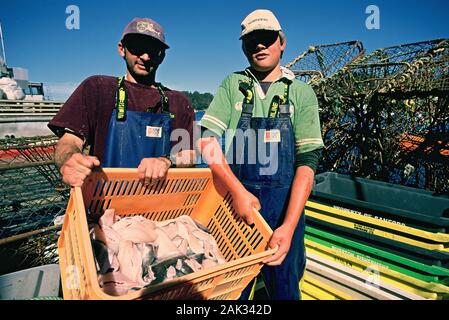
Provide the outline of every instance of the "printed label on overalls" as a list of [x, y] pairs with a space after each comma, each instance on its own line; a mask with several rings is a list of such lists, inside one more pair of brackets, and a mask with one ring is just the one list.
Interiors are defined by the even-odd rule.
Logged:
[[274, 130], [270, 130], [265, 132], [264, 138], [264, 142], [266, 143], [275, 142], [277, 143], [281, 141], [280, 130], [276, 129]]
[[162, 127], [157, 127], [147, 126], [146, 129], [146, 135], [147, 137], [156, 138], [161, 138], [162, 134]]

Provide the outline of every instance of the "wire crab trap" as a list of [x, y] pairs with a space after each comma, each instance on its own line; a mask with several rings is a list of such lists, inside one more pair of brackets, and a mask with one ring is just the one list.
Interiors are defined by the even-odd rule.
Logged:
[[361, 58], [340, 71], [316, 89], [320, 104], [324, 111], [322, 115], [323, 130], [326, 147], [322, 169], [390, 182], [400, 182], [407, 185], [433, 190], [439, 192], [447, 192], [449, 188], [448, 152], [449, 148], [448, 134], [449, 126], [448, 90], [449, 44], [448, 40], [436, 40], [378, 50], [368, 56]]
[[54, 148], [58, 140], [55, 136], [20, 138], [0, 139], [0, 189], [2, 190], [0, 198], [0, 254], [3, 262], [0, 273], [11, 272], [48, 263], [53, 263], [57, 257], [56, 248], [57, 232], [61, 227], [54, 224], [55, 218], [64, 214], [69, 195], [69, 188], [62, 184], [59, 172], [53, 159]]
[[335, 73], [364, 54], [363, 44], [359, 41], [350, 41], [341, 43], [312, 46], [285, 66], [286, 67], [293, 71], [293, 72], [297, 78], [305, 82], [312, 83], [317, 80], [330, 77]]

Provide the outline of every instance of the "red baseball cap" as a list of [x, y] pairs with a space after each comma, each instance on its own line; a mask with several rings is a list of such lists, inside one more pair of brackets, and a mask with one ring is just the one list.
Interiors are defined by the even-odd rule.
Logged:
[[151, 19], [147, 18], [134, 18], [125, 28], [122, 35], [122, 40], [126, 35], [131, 34], [140, 34], [149, 36], [159, 40], [166, 48], [170, 47], [166, 44], [164, 31], [161, 25]]

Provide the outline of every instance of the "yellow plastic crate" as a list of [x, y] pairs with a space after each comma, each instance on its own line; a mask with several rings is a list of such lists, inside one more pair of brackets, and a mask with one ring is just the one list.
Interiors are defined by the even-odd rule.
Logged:
[[420, 280], [379, 265], [373, 265], [370, 261], [366, 261], [347, 253], [345, 253], [335, 248], [329, 248], [315, 242], [305, 239], [306, 252], [311, 253], [349, 267], [368, 276], [371, 276], [372, 267], [376, 266], [378, 269], [380, 280], [398, 287], [409, 292], [427, 299], [438, 300], [449, 300], [449, 287], [436, 283], [431, 283]]
[[306, 202], [305, 210], [305, 214], [312, 217], [348, 228], [359, 230], [379, 236], [417, 246], [431, 250], [449, 251], [449, 234], [441, 233], [434, 233], [407, 226], [392, 222], [385, 221], [349, 211], [345, 209], [336, 208], [329, 205], [318, 203], [312, 200]]
[[[227, 190], [214, 179], [209, 169], [170, 169], [165, 179], [150, 187], [145, 187], [138, 181], [136, 169], [105, 169], [91, 174], [82, 187], [72, 188], [64, 222], [58, 245], [64, 299], [94, 299], [98, 300], [115, 299], [159, 299], [163, 300], [186, 299], [209, 299], [228, 300], [237, 299], [250, 281], [259, 273], [264, 259], [275, 252], [275, 249], [267, 249], [268, 241], [272, 234], [272, 230], [256, 210], [254, 216], [254, 225], [249, 226], [235, 214], [232, 205], [232, 198]], [[99, 285], [87, 222], [87, 214], [98, 214], [109, 208], [114, 208], [116, 213], [122, 217], [140, 215], [154, 221], [160, 221], [177, 218], [182, 215], [188, 215], [209, 228], [217, 243], [226, 263], [201, 271], [189, 274], [163, 283], [157, 284], [123, 296], [111, 296], [103, 292]]]

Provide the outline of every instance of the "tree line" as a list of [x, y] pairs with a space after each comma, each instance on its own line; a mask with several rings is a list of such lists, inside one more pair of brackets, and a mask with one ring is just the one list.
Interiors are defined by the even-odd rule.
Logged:
[[195, 110], [203, 110], [207, 109], [213, 98], [213, 95], [210, 93], [200, 93], [197, 91], [192, 92], [184, 91], [182, 92], [188, 97], [192, 104], [192, 105]]

